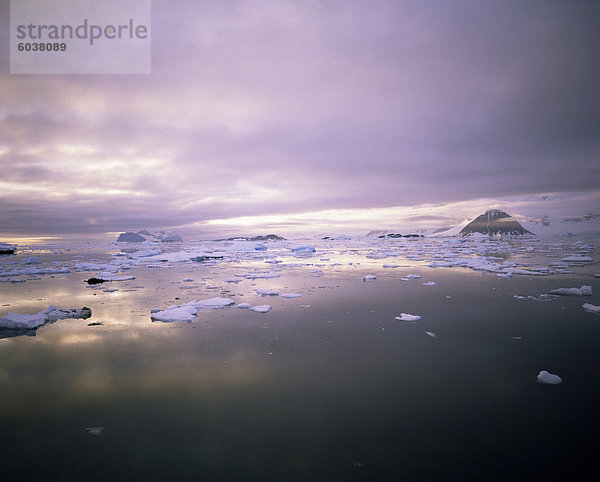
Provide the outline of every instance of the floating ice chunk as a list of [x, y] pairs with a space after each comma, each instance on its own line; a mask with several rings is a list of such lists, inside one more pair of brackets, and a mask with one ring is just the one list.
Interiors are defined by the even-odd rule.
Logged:
[[114, 288], [108, 288], [103, 290], [105, 292], [106, 292], [110, 293], [118, 291], [118, 289]]
[[562, 258], [562, 261], [575, 262], [591, 262], [592, 258], [589, 256], [580, 255], [574, 254], [575, 255], [570, 255]]
[[538, 383], [549, 384], [559, 384], [563, 382], [562, 378], [557, 375], [549, 373], [548, 371], [540, 371], [538, 375], [537, 376], [537, 381]]
[[244, 278], [229, 278], [224, 280], [225, 282], [230, 283], [239, 283], [244, 280], [242, 279]]
[[586, 303], [581, 306], [586, 310], [586, 311], [594, 313], [600, 313], [600, 306], [593, 305], [589, 303]]
[[594, 278], [600, 278], [600, 273], [596, 273], [595, 275], [594, 273]]
[[296, 293], [284, 293], [280, 295], [283, 298], [287, 298], [289, 299], [302, 297], [302, 294]]
[[417, 321], [421, 319], [421, 316], [418, 315], [414, 315], [406, 313], [401, 313], [400, 317], [395, 317], [395, 320], [404, 321]]
[[513, 275], [513, 272], [511, 271], [509, 271], [505, 273], [498, 273], [497, 276], [499, 278], [508, 279], [512, 279]]
[[403, 281], [408, 281], [414, 279], [420, 279], [421, 277], [421, 275], [415, 274], [409, 274], [402, 278]]
[[249, 308], [252, 311], [263, 313], [265, 313], [272, 309], [273, 308], [269, 305], [256, 305], [258, 306], [253, 306]]
[[235, 306], [238, 308], [245, 309], [251, 308], [253, 306], [249, 303], [241, 303]]
[[302, 246], [297, 246], [293, 248], [291, 248], [291, 251], [296, 253], [299, 254], [307, 254], [316, 252], [316, 248], [314, 246], [310, 245], [300, 245]]
[[279, 292], [274, 290], [266, 289], [257, 289], [256, 291], [259, 295], [264, 296], [275, 296], [279, 295]]
[[86, 430], [88, 434], [98, 436], [103, 436], [104, 427], [89, 427], [84, 430]]
[[195, 319], [198, 311], [198, 308], [189, 304], [179, 306], [173, 305], [161, 311], [155, 312], [151, 314], [151, 319], [156, 321], [169, 322], [189, 322]]
[[592, 286], [582, 286], [579, 288], [560, 288], [552, 290], [548, 293], [553, 294], [568, 296], [587, 296], [592, 295]]
[[399, 266], [400, 265], [388, 264], [383, 264], [383, 268], [398, 268]]
[[186, 282], [191, 282], [194, 280], [191, 278], [184, 278], [183, 281]]
[[32, 257], [28, 257], [21, 259], [21, 263], [24, 264], [39, 264], [40, 262], [40, 261], [37, 257], [33, 256]]
[[434, 333], [429, 331], [424, 332], [427, 333], [425, 334], [431, 337], [436, 337], [438, 336]]
[[159, 249], [151, 249], [147, 250], [143, 250], [135, 252], [130, 254], [130, 256], [135, 258], [150, 257], [159, 255], [163, 252]]
[[203, 308], [221, 308], [235, 304], [234, 300], [228, 298], [216, 297], [212, 298], [198, 301], [193, 301], [189, 303], [198, 308], [198, 309]]
[[91, 317], [91, 310], [86, 307], [79, 309], [60, 309], [52, 304], [48, 309], [33, 315], [26, 314], [10, 313], [0, 319], [0, 328], [15, 329], [34, 329], [48, 322], [53, 322], [60, 319], [73, 318], [81, 318], [85, 319]]
[[366, 275], [362, 277], [364, 281], [375, 280], [376, 278], [376, 276], [374, 275]]
[[300, 305], [300, 308], [309, 308], [312, 306], [310, 305]]
[[259, 251], [267, 251], [267, 247], [263, 244], [257, 244], [256, 246], [255, 244], [254, 250]]
[[435, 282], [432, 281], [421, 283], [425, 286], [435, 286], [436, 284]]

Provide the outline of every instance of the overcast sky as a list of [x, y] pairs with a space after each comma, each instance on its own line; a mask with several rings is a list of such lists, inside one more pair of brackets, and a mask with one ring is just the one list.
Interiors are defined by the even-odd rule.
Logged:
[[600, 212], [600, 2], [589, 0], [492, 1], [428, 0], [232, 0], [192, 1], [152, 0], [152, 75], [9, 75], [8, 0], [0, 0], [2, 21], [0, 63], [0, 236], [195, 228], [200, 234], [305, 230], [331, 233], [450, 225], [495, 206], [516, 215], [555, 218]]

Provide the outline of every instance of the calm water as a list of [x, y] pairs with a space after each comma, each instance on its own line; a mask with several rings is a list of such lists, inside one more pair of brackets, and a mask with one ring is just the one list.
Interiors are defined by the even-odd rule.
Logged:
[[[11, 311], [34, 314], [53, 304], [66, 308], [89, 306], [94, 316], [86, 320], [61, 320], [38, 329], [35, 335], [0, 339], [0, 447], [3, 480], [303, 480], [590, 480], [600, 440], [597, 411], [600, 404], [599, 362], [600, 316], [583, 311], [583, 302], [600, 305], [596, 246], [587, 244], [594, 262], [569, 268], [573, 273], [539, 277], [515, 275], [512, 280], [461, 268], [428, 268], [423, 261], [404, 256], [421, 250], [416, 243], [392, 258], [376, 259], [366, 256], [388, 248], [330, 244], [308, 259], [283, 259], [312, 265], [283, 267], [279, 278], [223, 282], [236, 273], [274, 268], [259, 258], [241, 256], [234, 262], [200, 263], [169, 263], [172, 268], [147, 268], [143, 264], [127, 272], [137, 278], [91, 288], [82, 282], [96, 272], [43, 275], [22, 283], [0, 282], [0, 317]], [[199, 312], [197, 322], [152, 323], [150, 309], [223, 295], [241, 302], [273, 305], [266, 315], [232, 307]], [[35, 254], [44, 266], [56, 260], [66, 266], [85, 259], [110, 260], [111, 248], [73, 247], [70, 251], [34, 248], [18, 256], [0, 259], [3, 264]], [[592, 297], [561, 297], [550, 301], [516, 300], [513, 295], [536, 295], [556, 288], [592, 285]], [[524, 261], [535, 264], [556, 262], [574, 246], [536, 245]], [[253, 291], [261, 287], [303, 294], [302, 298], [260, 297]], [[560, 386], [535, 383], [539, 370], [547, 370], [564, 378]], [[394, 320], [402, 312], [423, 316], [413, 324]], [[420, 280], [400, 281], [406, 274], [421, 274]], [[87, 433], [89, 427], [102, 427], [101, 436]], [[365, 274], [377, 275], [376, 281], [362, 281]], [[392, 269], [381, 267], [390, 261], [400, 266]]]

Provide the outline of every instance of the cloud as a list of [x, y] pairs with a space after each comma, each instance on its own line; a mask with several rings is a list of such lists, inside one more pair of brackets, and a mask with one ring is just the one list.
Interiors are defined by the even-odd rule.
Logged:
[[[372, 208], [413, 207], [507, 199], [543, 193], [577, 193], [555, 211], [581, 209], [600, 186], [598, 114], [600, 66], [595, 60], [600, 37], [596, 23], [600, 8], [595, 2], [390, 1], [348, 2], [332, 0], [294, 2], [260, 1], [153, 2], [152, 75], [0, 76], [0, 168], [3, 172], [0, 217], [6, 233], [33, 232], [113, 231], [135, 227], [206, 225], [206, 221], [248, 216], [289, 215], [346, 209], [358, 211]], [[8, 39], [5, 24], [0, 39], [6, 46]], [[7, 0], [1, 1], [0, 11], [7, 11]], [[430, 211], [422, 216], [448, 216]]]

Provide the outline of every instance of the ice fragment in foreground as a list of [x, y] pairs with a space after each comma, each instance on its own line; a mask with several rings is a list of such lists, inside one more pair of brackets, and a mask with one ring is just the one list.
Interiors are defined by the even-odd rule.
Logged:
[[548, 293], [553, 294], [569, 296], [587, 296], [592, 295], [592, 286], [581, 286], [581, 288], [560, 288], [552, 290]]
[[249, 303], [241, 303], [235, 306], [238, 308], [245, 309], [251, 308], [253, 306]]
[[0, 319], [0, 328], [15, 329], [34, 329], [48, 322], [53, 322], [60, 319], [73, 318], [81, 318], [86, 319], [91, 317], [91, 310], [86, 307], [79, 309], [60, 309], [52, 304], [48, 309], [33, 315], [26, 314], [10, 313]]
[[298, 298], [302, 296], [302, 295], [298, 293], [284, 293], [280, 295], [282, 296], [280, 297], [285, 298], [289, 298], [287, 299]]
[[88, 434], [98, 436], [103, 436], [104, 427], [89, 427], [85, 429], [88, 433]]
[[421, 319], [421, 316], [417, 315], [414, 315], [406, 313], [401, 313], [400, 317], [395, 317], [396, 320], [403, 321], [417, 321]]
[[538, 383], [549, 384], [558, 384], [562, 383], [562, 378], [557, 375], [549, 373], [548, 371], [540, 371], [537, 377], [537, 381]]
[[263, 313], [265, 313], [269, 311], [272, 307], [269, 305], [259, 305], [248, 308], [252, 311]]
[[312, 253], [316, 252], [316, 248], [314, 246], [308, 245], [301, 245], [303, 246], [298, 246], [291, 249], [291, 251], [296, 253], [299, 254], [305, 254]]
[[434, 333], [429, 331], [424, 332], [429, 336], [432, 337], [436, 337], [438, 336]]
[[586, 311], [594, 313], [600, 313], [600, 306], [593, 305], [589, 303], [586, 303], [581, 306], [586, 310]]
[[436, 284], [435, 282], [431, 281], [427, 282], [424, 282], [423, 285], [426, 286], [435, 286]]
[[376, 276], [374, 275], [367, 275], [363, 277], [363, 280], [366, 281], [371, 280], [375, 280], [376, 278]]

